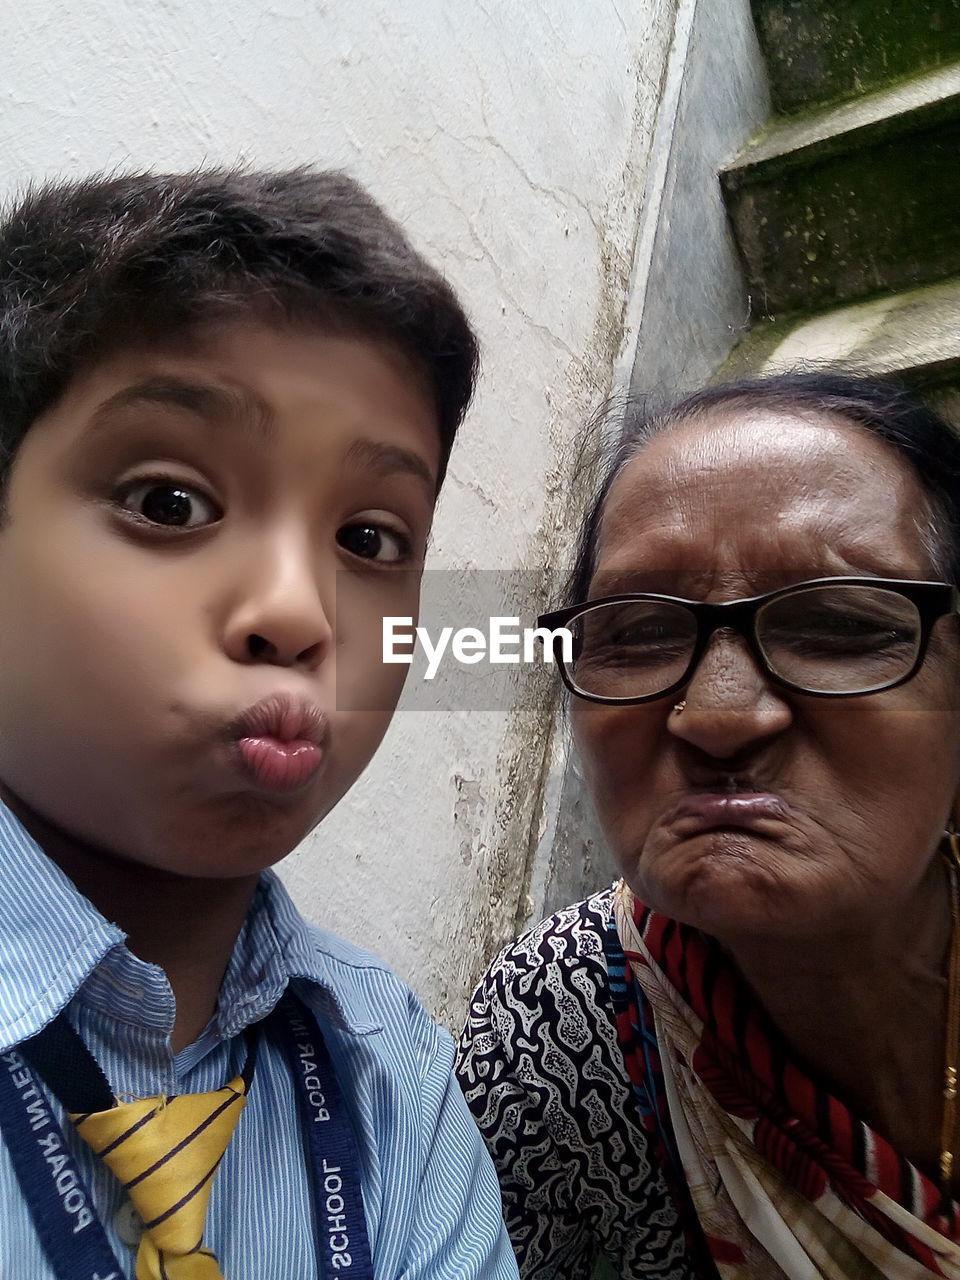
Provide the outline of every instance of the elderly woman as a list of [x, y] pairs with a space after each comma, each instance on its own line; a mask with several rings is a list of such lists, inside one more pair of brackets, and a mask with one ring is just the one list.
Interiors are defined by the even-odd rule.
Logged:
[[507, 1218], [525, 1278], [580, 1280], [602, 1252], [625, 1277], [960, 1277], [960, 1124], [956, 1086], [960, 1052], [960, 942], [956, 829], [960, 805], [960, 442], [935, 415], [886, 385], [837, 376], [795, 375], [703, 391], [657, 419], [631, 425], [586, 524], [568, 606], [541, 621], [573, 632], [573, 654], [560, 672], [570, 692], [574, 736], [598, 814], [624, 879], [534, 928], [496, 959], [476, 994], [462, 1044], [462, 1084], [502, 1173]]

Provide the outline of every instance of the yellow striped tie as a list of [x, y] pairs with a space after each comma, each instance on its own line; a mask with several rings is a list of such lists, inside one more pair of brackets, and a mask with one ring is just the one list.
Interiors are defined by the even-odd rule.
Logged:
[[214, 1253], [201, 1245], [212, 1181], [246, 1102], [247, 1085], [241, 1075], [222, 1088], [213, 1092], [149, 1098], [120, 1104], [108, 1110], [71, 1116], [81, 1136], [119, 1179], [145, 1226], [136, 1259], [136, 1280], [224, 1280]]

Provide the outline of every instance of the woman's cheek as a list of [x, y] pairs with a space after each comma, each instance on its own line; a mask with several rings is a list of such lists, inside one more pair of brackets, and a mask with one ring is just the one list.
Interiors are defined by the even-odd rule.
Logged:
[[654, 741], [651, 735], [651, 718], [647, 708], [611, 708], [586, 704], [572, 716], [574, 738], [580, 757], [585, 780], [602, 827], [617, 857], [628, 846], [632, 851], [644, 839], [657, 798], [657, 772], [653, 758]]

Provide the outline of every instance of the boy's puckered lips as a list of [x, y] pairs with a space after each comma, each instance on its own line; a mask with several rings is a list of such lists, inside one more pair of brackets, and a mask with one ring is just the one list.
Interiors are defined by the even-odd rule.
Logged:
[[330, 725], [325, 712], [309, 700], [293, 698], [285, 694], [273, 694], [244, 710], [228, 728], [229, 737], [235, 743], [241, 766], [260, 789], [278, 793], [293, 791], [307, 784], [323, 763]]

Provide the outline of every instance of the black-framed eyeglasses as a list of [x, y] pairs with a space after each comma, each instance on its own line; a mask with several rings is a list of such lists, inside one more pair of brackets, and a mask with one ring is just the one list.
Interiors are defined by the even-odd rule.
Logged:
[[[723, 602], [694, 601], [653, 593], [613, 595], [542, 614], [537, 625], [555, 633], [551, 642], [564, 684], [574, 695], [598, 703], [640, 703], [672, 695], [689, 680], [716, 629], [729, 629], [744, 637], [756, 662], [770, 680], [789, 690], [820, 697], [858, 696], [892, 688], [913, 678], [923, 663], [934, 623], [942, 616], [960, 612], [960, 591], [949, 583], [871, 578], [837, 577], [811, 580], [746, 599]], [[571, 633], [565, 656], [563, 630]]]

